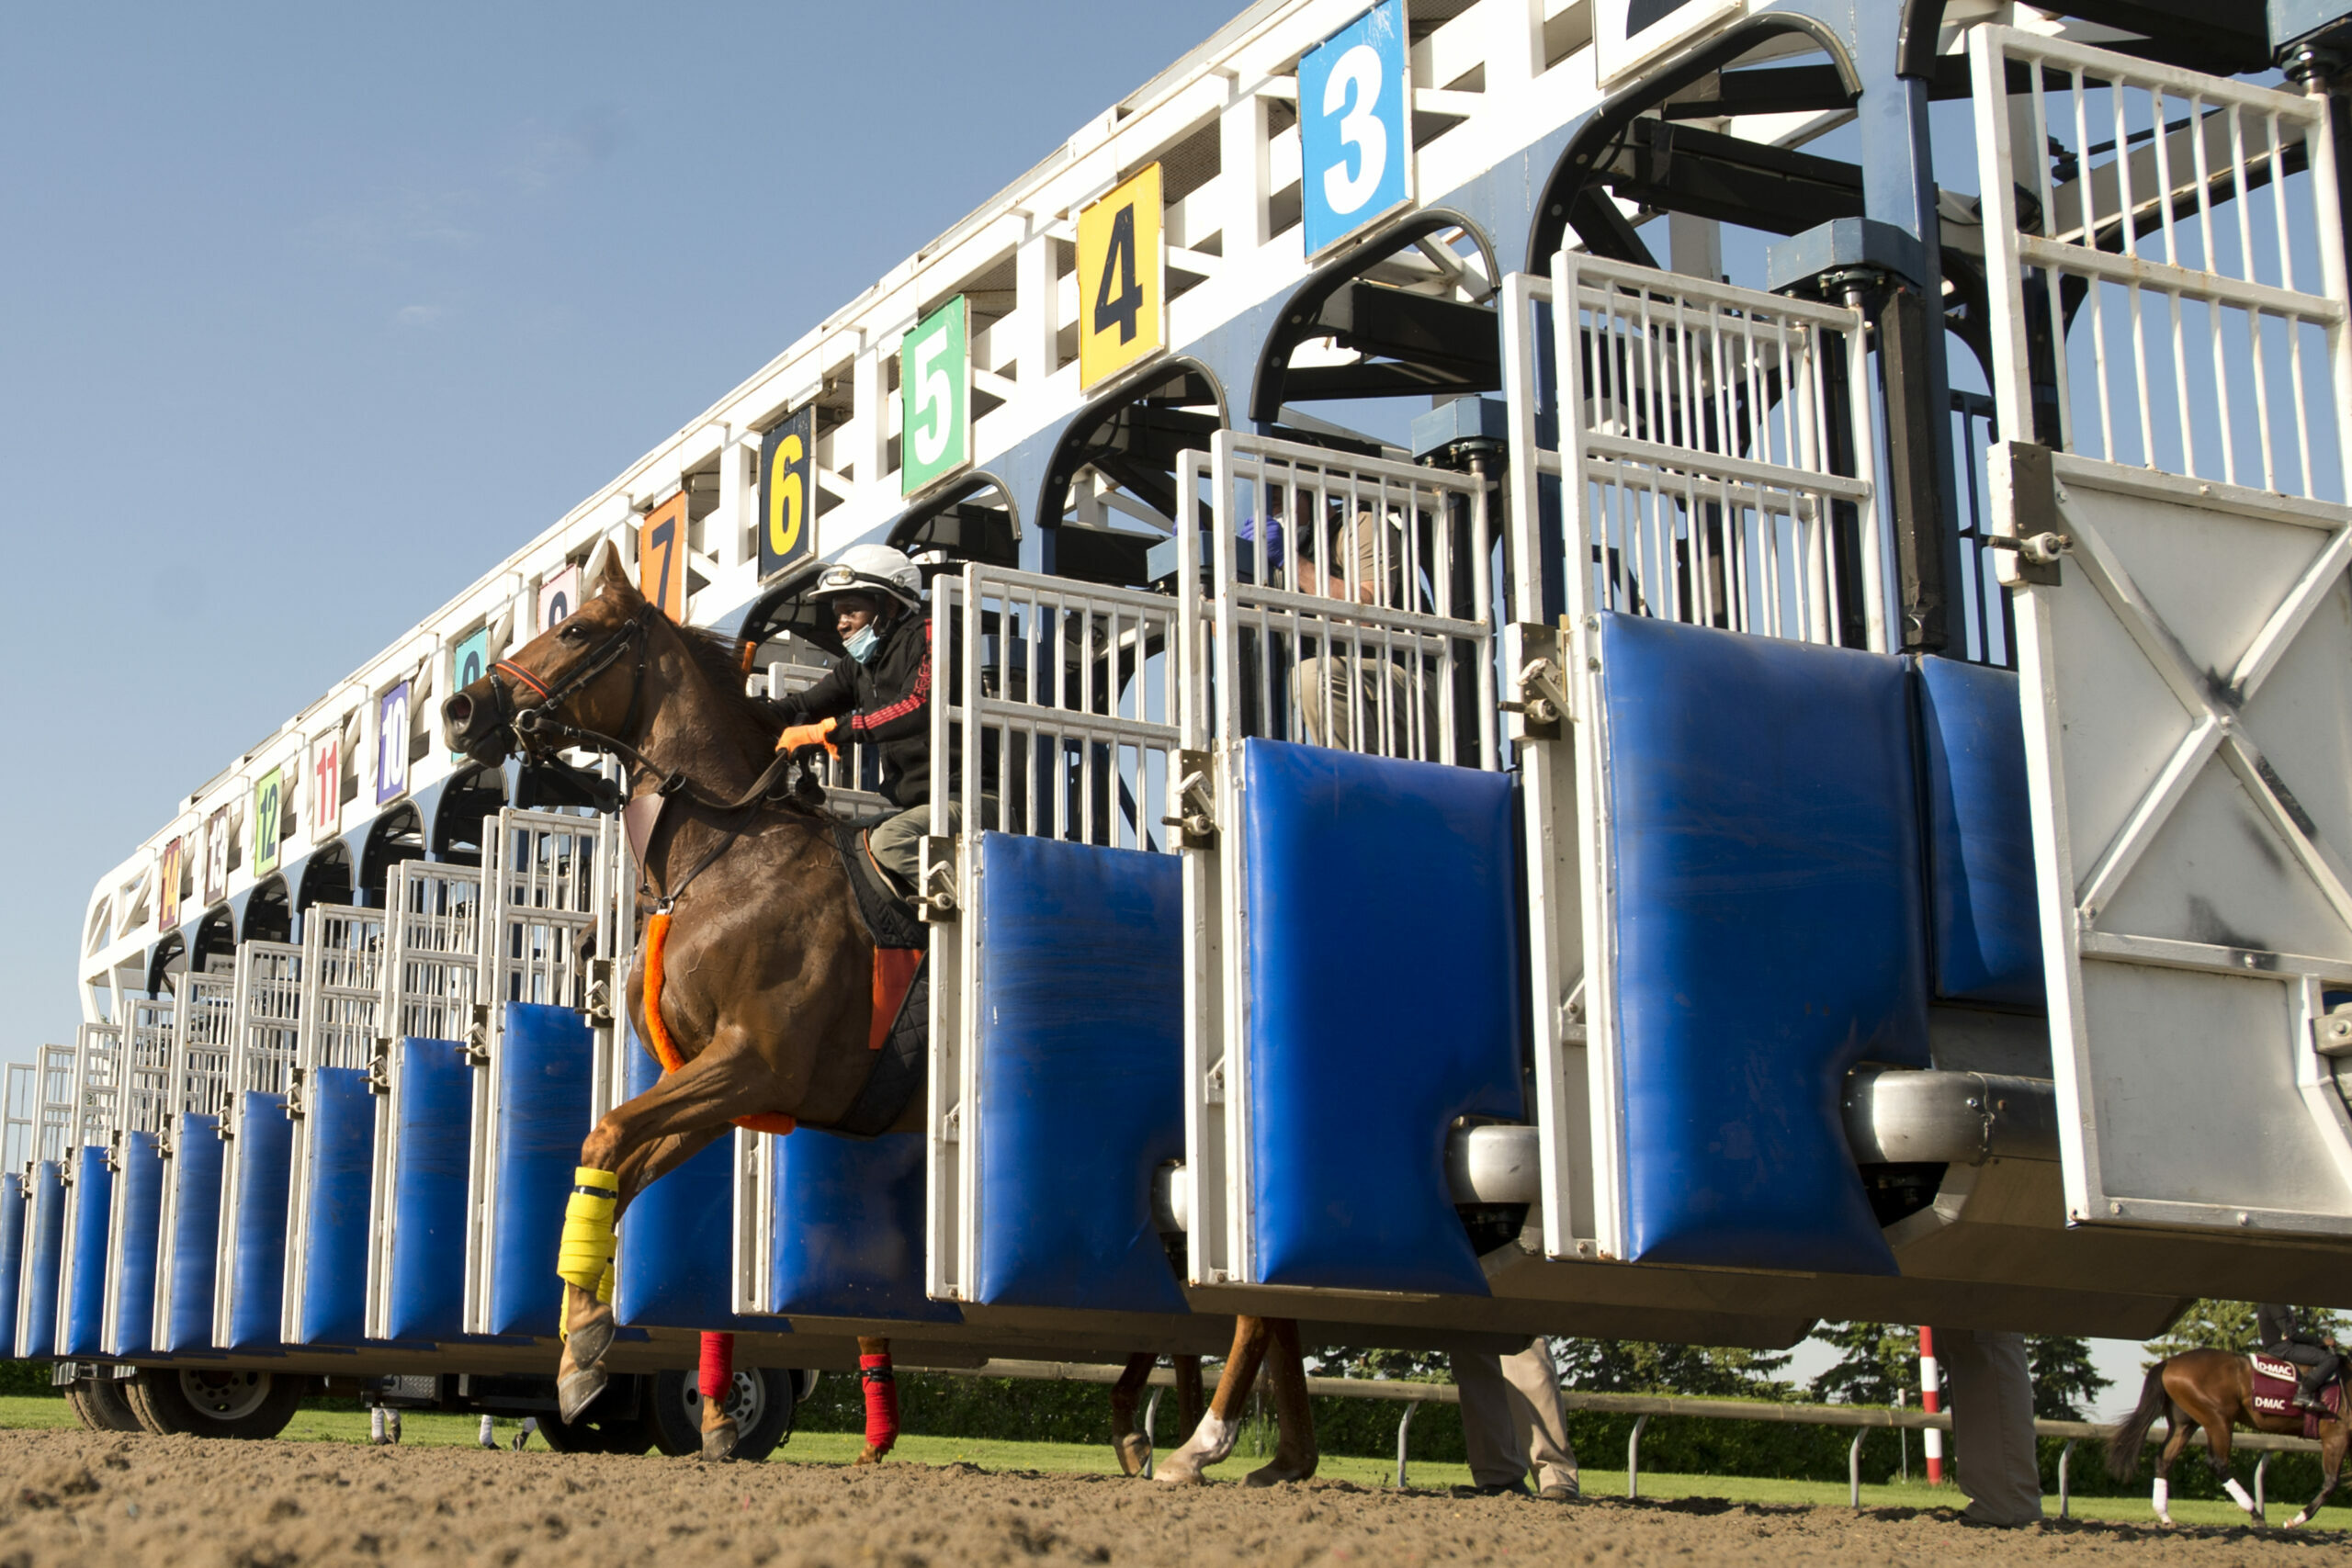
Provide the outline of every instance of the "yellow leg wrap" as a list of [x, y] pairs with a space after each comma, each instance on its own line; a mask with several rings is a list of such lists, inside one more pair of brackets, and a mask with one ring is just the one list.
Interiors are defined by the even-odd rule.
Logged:
[[559, 1277], [605, 1300], [612, 1260], [616, 1247], [614, 1222], [618, 1183], [617, 1173], [580, 1167], [575, 1170], [575, 1187], [568, 1201], [559, 1251]]

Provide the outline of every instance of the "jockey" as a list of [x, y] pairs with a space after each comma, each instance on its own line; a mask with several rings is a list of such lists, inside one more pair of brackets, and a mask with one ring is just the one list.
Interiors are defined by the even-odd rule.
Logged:
[[[866, 839], [871, 858], [907, 889], [913, 890], [919, 875], [920, 838], [931, 829], [931, 698], [933, 676], [929, 618], [923, 612], [920, 570], [905, 554], [888, 545], [854, 545], [820, 575], [814, 596], [821, 605], [829, 603], [845, 650], [824, 678], [804, 691], [769, 700], [768, 707], [784, 725], [776, 750], [788, 752], [846, 740], [877, 747], [883, 768], [881, 793], [901, 810], [871, 829]], [[960, 831], [959, 815], [951, 805], [951, 832]]]
[[2335, 1339], [2305, 1331], [2295, 1308], [2280, 1303], [2262, 1303], [2256, 1309], [2257, 1332], [2263, 1353], [2291, 1362], [2301, 1370], [2294, 1402], [2302, 1408], [2324, 1415], [2327, 1413], [2319, 1396], [2336, 1375], [2343, 1360]]

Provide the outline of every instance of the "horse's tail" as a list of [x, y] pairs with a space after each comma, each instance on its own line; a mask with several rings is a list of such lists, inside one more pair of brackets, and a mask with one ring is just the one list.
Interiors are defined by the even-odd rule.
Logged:
[[2139, 1402], [2132, 1414], [2110, 1430], [2108, 1440], [2107, 1467], [2111, 1477], [2120, 1481], [2132, 1479], [2137, 1472], [2145, 1438], [2156, 1416], [2163, 1412], [2169, 1399], [2163, 1383], [2168, 1361], [2161, 1361], [2148, 1371]]

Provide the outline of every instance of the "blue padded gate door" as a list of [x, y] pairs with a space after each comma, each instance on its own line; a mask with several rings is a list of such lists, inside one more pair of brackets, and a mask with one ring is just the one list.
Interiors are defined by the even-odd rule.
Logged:
[[1485, 1294], [1488, 1288], [1447, 1188], [1446, 1134], [1458, 1116], [1521, 1119], [1519, 935], [1510, 779], [1501, 773], [1251, 739], [1243, 744], [1241, 792], [1247, 906], [1245, 1064], [1249, 1184], [1243, 1245], [1250, 1278], [1263, 1284]]
[[1590, 853], [1607, 871], [1588, 1017], [1614, 1068], [1618, 1094], [1599, 1110], [1617, 1122], [1620, 1257], [1660, 1262], [1848, 1273], [1895, 1271], [1846, 1142], [1838, 1107], [1844, 1075], [1861, 1059], [1926, 1067], [1926, 942], [1907, 680], [1899, 658], [1625, 615], [1599, 616], [1600, 771]]

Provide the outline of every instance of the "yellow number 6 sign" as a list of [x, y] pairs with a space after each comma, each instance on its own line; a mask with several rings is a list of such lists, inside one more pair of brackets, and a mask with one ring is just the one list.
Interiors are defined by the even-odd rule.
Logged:
[[812, 403], [793, 414], [766, 434], [763, 443], [760, 470], [760, 577], [763, 581], [812, 551], [814, 540], [815, 459], [815, 407]]
[[1080, 353], [1081, 385], [1088, 388], [1166, 347], [1167, 335], [1161, 166], [1154, 163], [1081, 211], [1078, 220], [1077, 267], [1080, 288]]

